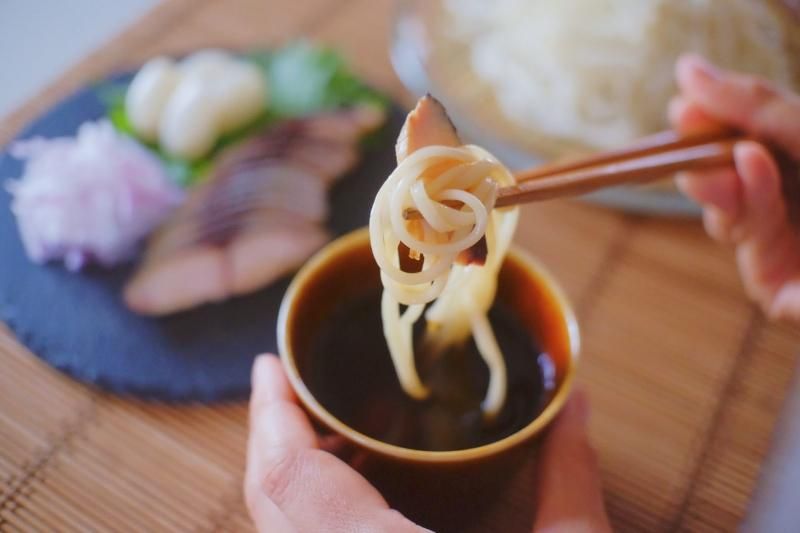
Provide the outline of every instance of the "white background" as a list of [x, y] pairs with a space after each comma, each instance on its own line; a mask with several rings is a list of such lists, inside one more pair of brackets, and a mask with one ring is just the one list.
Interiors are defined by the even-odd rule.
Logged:
[[0, 0], [0, 120], [51, 82], [62, 72], [146, 12], [158, 0]]

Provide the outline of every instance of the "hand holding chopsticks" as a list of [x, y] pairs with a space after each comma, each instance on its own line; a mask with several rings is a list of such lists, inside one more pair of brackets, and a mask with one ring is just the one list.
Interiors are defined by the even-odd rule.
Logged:
[[601, 188], [629, 183], [644, 183], [667, 177], [678, 171], [699, 169], [732, 164], [733, 158], [733, 145], [745, 137], [729, 131], [720, 131], [684, 136], [671, 131], [665, 131], [644, 139], [624, 149], [602, 153], [570, 162], [534, 168], [517, 174], [518, 186], [500, 188], [496, 207], [500, 207], [547, 199], [584, 194]]
[[[699, 133], [684, 135], [668, 130], [647, 137], [625, 148], [601, 153], [563, 163], [549, 164], [516, 173], [518, 185], [499, 188], [496, 208], [543, 200], [580, 195], [602, 188], [631, 183], [645, 183], [668, 177], [678, 171], [697, 170], [733, 164], [733, 150], [736, 143], [750, 138], [729, 129], [717, 129]], [[772, 150], [787, 180], [800, 181], [797, 164], [777, 150]], [[419, 212], [409, 210], [404, 214], [407, 219], [419, 218]], [[456, 202], [451, 207], [461, 207]]]

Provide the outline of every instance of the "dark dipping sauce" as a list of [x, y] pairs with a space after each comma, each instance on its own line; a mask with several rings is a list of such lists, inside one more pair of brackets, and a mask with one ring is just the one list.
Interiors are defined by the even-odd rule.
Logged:
[[507, 258], [499, 275], [497, 295], [489, 317], [506, 364], [508, 379], [507, 394], [503, 409], [493, 421], [485, 420], [480, 407], [488, 386], [489, 373], [471, 337], [465, 342], [434, 358], [423, 348], [425, 321], [421, 318], [415, 326], [415, 356], [420, 377], [433, 393], [423, 401], [411, 398], [401, 388], [384, 338], [380, 308], [381, 287], [379, 273], [364, 232], [332, 250], [310, 273], [295, 297], [287, 317], [287, 345], [302, 380], [311, 394], [324, 409], [350, 428], [382, 442], [416, 450], [449, 451], [471, 448], [498, 441], [524, 428], [540, 415], [557, 393], [573, 365], [574, 338], [570, 334], [565, 304], [542, 274], [513, 253]]
[[421, 400], [412, 399], [400, 387], [383, 334], [380, 307], [381, 290], [376, 288], [335, 307], [315, 336], [311, 347], [314, 364], [307, 374], [307, 384], [314, 395], [332, 414], [357, 431], [387, 443], [418, 450], [443, 451], [471, 448], [499, 440], [521, 429], [538, 416], [548, 403], [555, 388], [555, 367], [549, 356], [541, 352], [519, 320], [501, 304], [495, 304], [488, 315], [506, 362], [508, 377], [507, 397], [503, 409], [493, 421], [486, 421], [482, 415], [481, 406], [489, 381], [489, 371], [472, 339], [435, 357], [423, 348], [425, 322], [422, 318], [415, 326], [415, 355], [421, 379], [432, 390], [429, 399]]

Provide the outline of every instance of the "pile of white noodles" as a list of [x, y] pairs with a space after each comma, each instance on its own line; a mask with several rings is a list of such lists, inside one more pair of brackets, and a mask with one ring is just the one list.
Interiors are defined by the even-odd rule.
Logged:
[[724, 67], [760, 74], [786, 86], [793, 85], [793, 57], [787, 44], [790, 30], [768, 3], [760, 0], [557, 0], [444, 0], [444, 20], [437, 26], [442, 38], [467, 45], [469, 52], [464, 69], [472, 69], [476, 78], [490, 87], [506, 120], [556, 138], [568, 139], [599, 148], [617, 146], [628, 140], [664, 127], [666, 103], [674, 92], [673, 66], [680, 53], [693, 50]]
[[[380, 268], [383, 286], [382, 311], [384, 332], [401, 385], [414, 398], [425, 398], [429, 391], [421, 381], [415, 368], [412, 329], [430, 301], [437, 300], [427, 309], [427, 340], [436, 349], [463, 342], [472, 334], [479, 350], [490, 371], [489, 385], [482, 408], [489, 417], [501, 410], [506, 396], [506, 371], [503, 358], [486, 315], [494, 300], [498, 274], [516, 228], [518, 209], [493, 209], [498, 187], [516, 183], [508, 170], [483, 149], [473, 146], [452, 147], [428, 146], [415, 151], [401, 162], [378, 192], [370, 217], [370, 239], [373, 253]], [[458, 254], [476, 244], [486, 234], [488, 253], [484, 266], [455, 264]], [[422, 271], [408, 274], [399, 268], [398, 245], [401, 241], [424, 258]], [[407, 209], [417, 209], [422, 215], [422, 220], [408, 221], [403, 217]], [[444, 200], [464, 202], [463, 208], [455, 209], [442, 204]], [[408, 306], [402, 314], [400, 304]]]

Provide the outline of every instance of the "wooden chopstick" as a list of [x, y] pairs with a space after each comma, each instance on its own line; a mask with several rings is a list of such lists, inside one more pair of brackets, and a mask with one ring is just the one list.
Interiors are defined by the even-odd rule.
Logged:
[[602, 188], [630, 183], [644, 183], [661, 179], [678, 171], [696, 170], [732, 164], [734, 144], [746, 137], [735, 137], [730, 139], [654, 153], [577, 169], [548, 175], [543, 177], [522, 182], [514, 186], [504, 187], [499, 190], [495, 207], [502, 207], [540, 200], [579, 195]]
[[[496, 207], [505, 207], [523, 203], [584, 194], [602, 188], [629, 183], [645, 183], [666, 177], [677, 171], [692, 170], [728, 165], [733, 162], [733, 148], [735, 143], [747, 138], [730, 130], [719, 129], [691, 135], [682, 135], [672, 131], [664, 131], [640, 140], [625, 148], [601, 153], [563, 163], [549, 164], [522, 171], [516, 174], [518, 185], [499, 188]], [[406, 219], [420, 218], [419, 212], [409, 209], [403, 214]], [[449, 207], [460, 208], [461, 204], [457, 202], [445, 202]]]
[[716, 128], [693, 134], [681, 134], [673, 130], [665, 130], [640, 139], [625, 147], [620, 149], [606, 151], [564, 162], [558, 162], [537, 166], [523, 171], [517, 172], [515, 176], [518, 183], [580, 169], [657, 153], [730, 139], [736, 136], [736, 131], [724, 128]]

